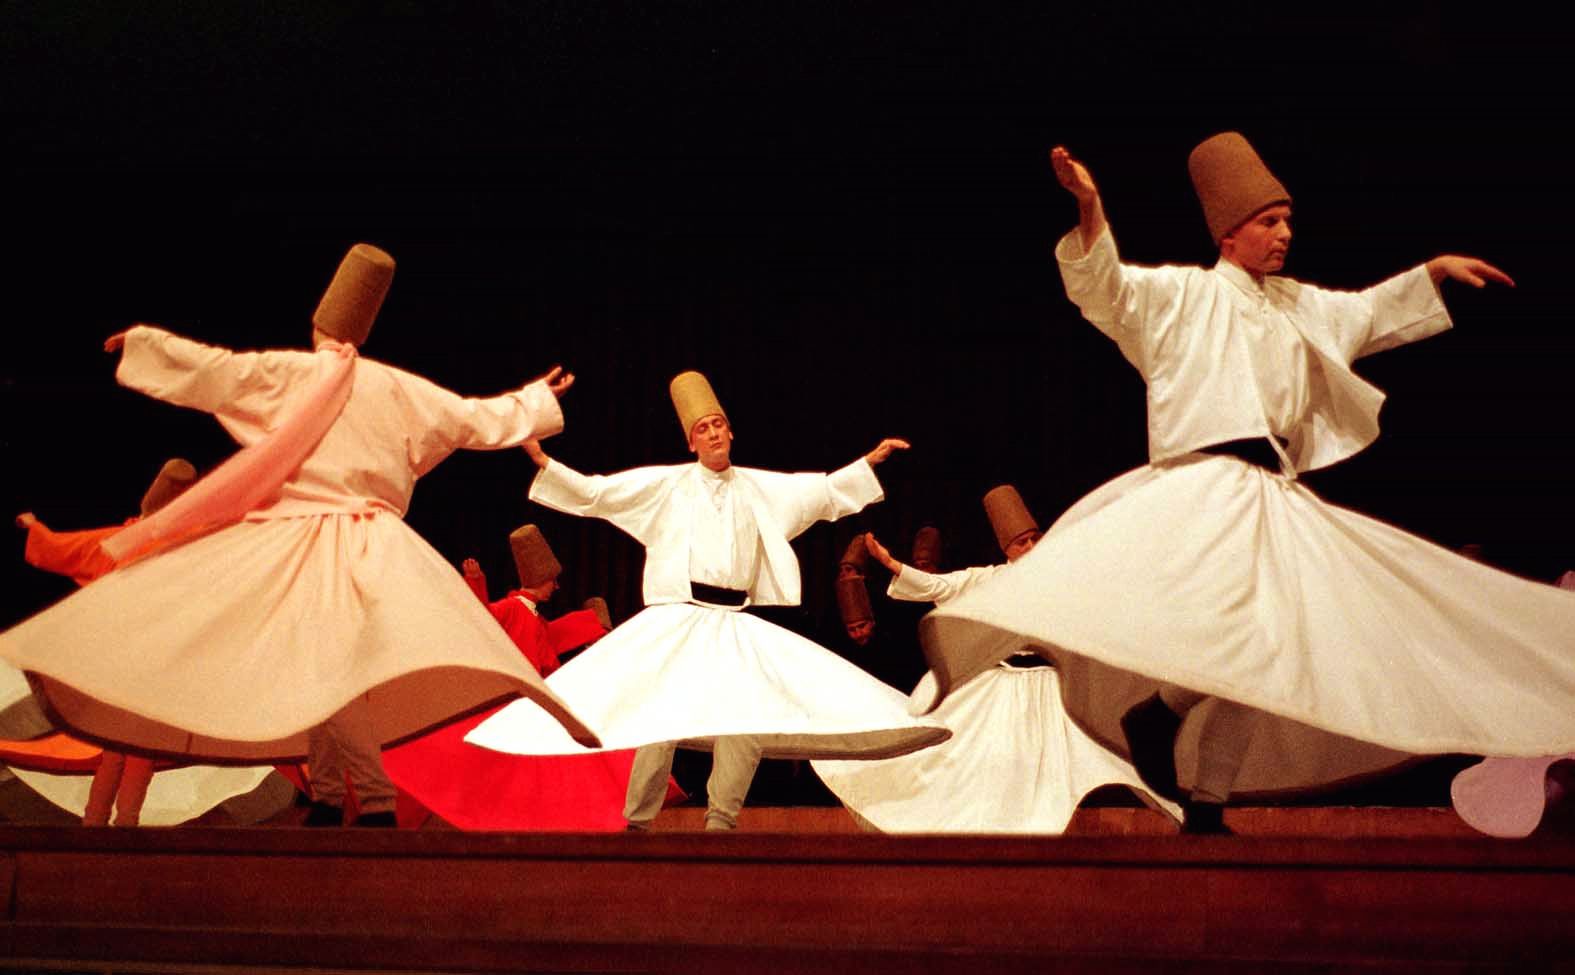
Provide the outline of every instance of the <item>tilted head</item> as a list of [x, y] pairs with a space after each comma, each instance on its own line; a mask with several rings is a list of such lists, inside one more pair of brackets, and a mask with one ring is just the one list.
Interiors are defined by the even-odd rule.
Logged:
[[1257, 277], [1282, 270], [1290, 240], [1291, 197], [1240, 132], [1224, 132], [1204, 140], [1189, 154], [1188, 169], [1213, 239], [1220, 248], [1220, 256]]
[[1000, 485], [986, 493], [983, 499], [983, 505], [999, 545], [1009, 562], [1020, 558], [1031, 550], [1042, 535], [1039, 525], [1028, 510], [1016, 488], [1011, 485]]
[[556, 591], [558, 578], [562, 568], [540, 530], [533, 524], [526, 524], [510, 534], [509, 541], [515, 560], [521, 588], [530, 592], [537, 602], [545, 601]]
[[670, 395], [681, 426], [685, 433], [688, 446], [703, 466], [715, 471], [721, 471], [730, 467], [730, 451], [733, 435], [727, 416], [705, 376], [695, 371], [687, 371], [675, 377], [670, 384]]

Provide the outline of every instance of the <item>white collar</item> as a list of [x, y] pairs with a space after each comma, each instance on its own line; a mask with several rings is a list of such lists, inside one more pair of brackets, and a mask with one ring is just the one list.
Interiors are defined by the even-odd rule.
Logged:
[[1249, 296], [1254, 297], [1262, 297], [1266, 295], [1270, 276], [1265, 276], [1262, 283], [1236, 264], [1221, 257], [1212, 270], [1225, 280]]

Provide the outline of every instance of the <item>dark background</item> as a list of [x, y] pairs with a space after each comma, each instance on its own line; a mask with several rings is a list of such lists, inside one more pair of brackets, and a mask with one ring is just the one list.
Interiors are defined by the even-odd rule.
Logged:
[[[1435, 4], [1295, 7], [867, 3], [313, 2], [91, 4], [0, 1], [0, 161], [7, 330], [0, 381], [4, 513], [33, 510], [54, 528], [94, 527], [126, 518], [164, 458], [182, 454], [206, 469], [233, 450], [215, 422], [116, 387], [102, 338], [140, 319], [224, 346], [305, 345], [312, 308], [346, 247], [365, 239], [394, 253], [400, 270], [366, 353], [468, 394], [494, 394], [561, 362], [579, 374], [553, 454], [590, 473], [686, 458], [665, 385], [682, 368], [707, 371], [736, 426], [735, 461], [778, 469], [834, 469], [893, 434], [915, 446], [880, 469], [889, 501], [796, 543], [806, 572], [801, 629], [834, 633], [834, 558], [854, 531], [872, 527], [898, 550], [924, 522], [941, 526], [952, 566], [998, 560], [977, 498], [1013, 480], [1046, 523], [1082, 494], [1146, 458], [1141, 379], [1065, 299], [1049, 250], [1076, 217], [1045, 158], [1061, 142], [1091, 166], [1128, 260], [1209, 263], [1212, 248], [1185, 174], [1186, 151], [1215, 130], [1243, 130], [1297, 199], [1297, 237], [1288, 272], [1329, 286], [1363, 286], [1445, 250], [1482, 255], [1518, 278], [1517, 290], [1448, 291], [1455, 331], [1358, 365], [1391, 396], [1378, 445], [1308, 482], [1325, 495], [1450, 546], [1479, 541], [1497, 564], [1542, 579], [1571, 566], [1568, 322], [1568, 117], [1563, 34], [1507, 4], [1456, 21]], [[514, 579], [504, 536], [526, 520], [541, 523], [566, 566], [565, 603], [605, 592], [618, 619], [639, 609], [639, 547], [603, 523], [566, 519], [525, 502], [529, 459], [513, 452], [457, 455], [420, 483], [408, 521], [450, 560], [480, 556], [499, 595]], [[19, 620], [72, 588], [21, 563], [20, 534], [5, 567], [3, 624]]]

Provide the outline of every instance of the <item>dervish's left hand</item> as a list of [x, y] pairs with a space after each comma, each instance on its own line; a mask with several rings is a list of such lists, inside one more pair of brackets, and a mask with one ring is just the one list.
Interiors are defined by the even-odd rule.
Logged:
[[37, 524], [38, 520], [32, 512], [23, 512], [15, 517], [15, 523], [18, 528], [25, 531], [30, 530], [33, 525]]
[[1457, 255], [1441, 255], [1427, 262], [1426, 266], [1434, 285], [1439, 284], [1445, 277], [1482, 289], [1489, 281], [1514, 287], [1515, 283], [1506, 273], [1486, 262], [1473, 257]]
[[112, 335], [105, 340], [104, 347], [104, 352], [112, 354], [118, 352], [123, 348], [127, 334], [127, 330]]
[[561, 366], [554, 366], [542, 379], [546, 384], [555, 397], [561, 398], [573, 384], [575, 380], [574, 374], [565, 372]]
[[909, 450], [911, 446], [907, 441], [897, 438], [885, 438], [871, 451], [865, 455], [865, 459], [872, 466], [878, 465], [889, 457], [894, 450]]

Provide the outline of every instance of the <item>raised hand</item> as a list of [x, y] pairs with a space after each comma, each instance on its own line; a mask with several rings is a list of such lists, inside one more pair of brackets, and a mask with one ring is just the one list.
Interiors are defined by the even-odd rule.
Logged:
[[1098, 199], [1098, 190], [1087, 168], [1071, 156], [1064, 147], [1057, 146], [1050, 152], [1050, 160], [1056, 176], [1061, 185], [1082, 203], [1090, 203]]
[[888, 549], [878, 541], [872, 533], [866, 533], [864, 537], [866, 546], [872, 557], [894, 574], [899, 573], [902, 566], [890, 553]]
[[541, 379], [547, 383], [549, 389], [555, 397], [561, 398], [573, 384], [575, 380], [574, 374], [565, 372], [561, 366], [555, 366]]
[[866, 454], [865, 458], [871, 466], [878, 465], [890, 456], [894, 450], [908, 450], [911, 446], [907, 441], [897, 438], [885, 438], [873, 450]]

